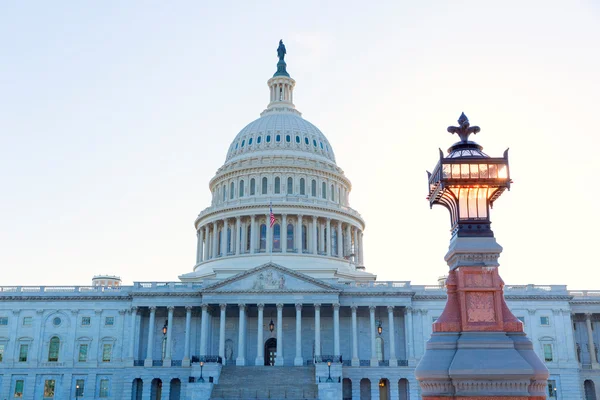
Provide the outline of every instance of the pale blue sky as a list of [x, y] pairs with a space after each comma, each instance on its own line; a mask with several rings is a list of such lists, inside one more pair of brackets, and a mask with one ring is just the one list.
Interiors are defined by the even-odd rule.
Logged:
[[445, 150], [457, 139], [445, 131], [463, 111], [483, 130], [475, 137], [489, 155], [498, 156], [509, 146], [513, 188], [498, 201], [491, 217], [498, 242], [504, 246], [500, 271], [506, 283], [568, 284], [571, 289], [600, 288], [597, 253], [600, 219], [598, 208], [600, 81], [600, 6], [591, 1], [417, 2], [331, 2], [69, 1], [0, 2], [0, 171], [0, 262], [3, 284], [88, 284], [95, 273], [119, 274], [125, 281], [176, 280], [178, 275], [192, 270], [195, 254], [194, 217], [211, 202], [207, 183], [224, 160], [228, 146], [239, 130], [258, 116], [268, 103], [267, 80], [276, 70], [278, 39], [286, 42], [288, 70], [297, 83], [294, 97], [297, 108], [330, 139], [339, 164], [354, 184], [350, 203], [366, 218], [365, 256], [366, 268], [384, 280], [406, 280], [429, 285], [448, 270], [443, 260], [449, 241], [449, 218], [444, 208], [428, 210], [425, 170], [435, 167], [439, 147]]

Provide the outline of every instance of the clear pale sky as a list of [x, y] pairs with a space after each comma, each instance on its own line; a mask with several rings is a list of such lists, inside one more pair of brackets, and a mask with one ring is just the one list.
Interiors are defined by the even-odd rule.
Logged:
[[0, 265], [3, 285], [89, 284], [94, 273], [119, 274], [125, 281], [177, 280], [178, 275], [193, 270], [196, 241], [193, 220], [211, 202], [207, 183], [224, 161], [228, 146], [240, 129], [259, 116], [269, 100], [266, 82], [276, 69], [278, 40], [285, 40], [288, 70], [297, 83], [294, 98], [297, 108], [327, 136], [344, 171], [353, 184], [350, 202], [366, 220], [364, 243], [366, 268], [383, 280], [409, 280], [417, 284], [432, 284], [448, 270], [443, 258], [449, 243], [449, 217], [445, 208], [428, 208], [426, 172], [435, 166], [439, 148], [445, 150], [458, 139], [445, 131], [463, 112], [482, 130], [474, 138], [490, 156], [499, 156], [509, 146], [513, 185], [492, 210], [492, 227], [503, 250], [500, 273], [507, 284], [567, 284], [572, 289], [600, 289], [598, 186], [599, 179], [600, 49], [600, 3], [591, 1], [438, 2], [434, 1], [347, 2], [319, 1], [288, 2], [116, 1], [86, 2], [8, 1], [0, 2]]

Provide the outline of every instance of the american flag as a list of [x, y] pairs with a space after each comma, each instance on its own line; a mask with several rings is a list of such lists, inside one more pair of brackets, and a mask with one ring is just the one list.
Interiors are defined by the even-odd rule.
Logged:
[[276, 219], [273, 213], [272, 207], [272, 203], [270, 203], [270, 228], [272, 228], [276, 221]]

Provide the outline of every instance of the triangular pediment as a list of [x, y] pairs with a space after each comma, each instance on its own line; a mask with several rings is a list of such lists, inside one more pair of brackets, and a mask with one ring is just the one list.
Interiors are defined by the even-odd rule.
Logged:
[[219, 282], [214, 283], [204, 288], [201, 292], [229, 292], [282, 293], [297, 292], [301, 293], [312, 292], [341, 292], [339, 288], [322, 281], [273, 263], [268, 263], [243, 272]]

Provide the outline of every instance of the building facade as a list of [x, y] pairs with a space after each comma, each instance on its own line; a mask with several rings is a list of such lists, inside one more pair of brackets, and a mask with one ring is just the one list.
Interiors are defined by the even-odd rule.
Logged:
[[[413, 372], [424, 351], [434, 322], [444, 308], [446, 296], [443, 283], [430, 286], [413, 285], [408, 281], [378, 281], [365, 267], [362, 241], [365, 223], [358, 212], [350, 207], [351, 183], [337, 164], [331, 144], [319, 129], [304, 119], [292, 103], [295, 83], [286, 70], [284, 45], [279, 43], [277, 71], [268, 82], [270, 102], [259, 118], [246, 126], [233, 140], [223, 165], [209, 183], [213, 202], [194, 220], [198, 241], [194, 268], [174, 282], [138, 282], [124, 287], [117, 276], [99, 276], [88, 286], [0, 286], [0, 399], [224, 399], [229, 398], [420, 399], [420, 391]], [[596, 399], [600, 376], [597, 347], [600, 342], [600, 292], [572, 291], [561, 285], [545, 286], [505, 286], [505, 297], [510, 308], [521, 321], [537, 352], [550, 371], [548, 397], [560, 399]]]

